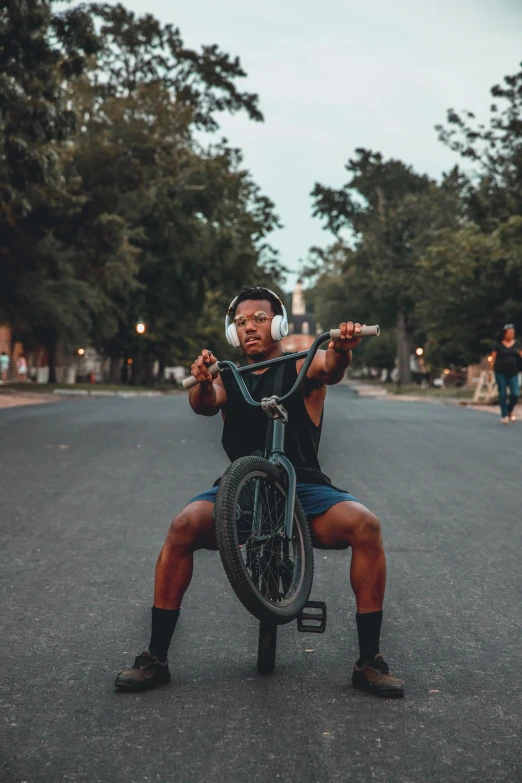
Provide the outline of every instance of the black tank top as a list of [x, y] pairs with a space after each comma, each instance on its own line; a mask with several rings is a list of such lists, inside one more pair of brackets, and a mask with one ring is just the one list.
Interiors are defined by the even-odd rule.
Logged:
[[[260, 408], [251, 406], [246, 403], [230, 371], [224, 370], [221, 375], [222, 381], [227, 393], [227, 401], [224, 411], [225, 418], [222, 439], [223, 448], [231, 461], [257, 452], [265, 453], [267, 431], [270, 420]], [[330, 479], [321, 471], [317, 455], [320, 441], [323, 413], [318, 427], [311, 420], [306, 409], [301, 387], [287, 400], [283, 403], [289, 415], [285, 438], [285, 453], [295, 468], [298, 482], [306, 483], [331, 484]], [[275, 365], [261, 374], [248, 373], [241, 375], [253, 398], [258, 401], [274, 394], [274, 385], [279, 366]], [[284, 369], [281, 396], [287, 393], [292, 387], [297, 377], [296, 363], [292, 361], [281, 365]]]

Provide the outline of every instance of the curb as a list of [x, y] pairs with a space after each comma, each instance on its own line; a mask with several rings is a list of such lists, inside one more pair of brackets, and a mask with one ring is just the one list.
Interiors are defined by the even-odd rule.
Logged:
[[375, 392], [364, 385], [361, 390], [347, 382], [347, 384], [355, 395], [361, 399], [365, 399], [382, 400], [398, 402], [421, 402], [465, 408], [481, 412], [492, 413], [498, 413], [496, 406], [485, 403], [475, 403], [472, 399], [460, 398], [448, 398], [432, 396], [408, 395], [410, 394], [398, 395], [392, 394], [385, 390]]
[[63, 396], [79, 396], [104, 397], [117, 397], [124, 398], [147, 397], [161, 397], [165, 396], [162, 392], [154, 391], [147, 392], [135, 391], [128, 391], [88, 390], [64, 389], [54, 389], [52, 394]]

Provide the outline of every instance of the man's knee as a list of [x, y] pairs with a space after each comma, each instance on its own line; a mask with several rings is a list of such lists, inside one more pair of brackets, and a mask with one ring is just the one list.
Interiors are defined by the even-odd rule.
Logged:
[[168, 548], [181, 549], [191, 548], [195, 546], [199, 537], [203, 535], [207, 531], [208, 525], [205, 516], [200, 513], [196, 510], [186, 508], [174, 518], [169, 528], [165, 544]]
[[358, 508], [354, 515], [351, 526], [351, 536], [354, 544], [365, 545], [382, 545], [382, 537], [380, 521], [372, 512], [365, 508]]

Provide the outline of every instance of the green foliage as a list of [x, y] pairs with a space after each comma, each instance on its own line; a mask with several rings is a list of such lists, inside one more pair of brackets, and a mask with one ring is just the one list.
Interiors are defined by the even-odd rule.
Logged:
[[[51, 293], [60, 289], [71, 301], [78, 292], [71, 269], [73, 262], [54, 230], [65, 212], [74, 204], [63, 183], [59, 152], [75, 131], [75, 115], [68, 105], [64, 80], [84, 69], [87, 57], [95, 53], [97, 44], [91, 20], [80, 9], [53, 15], [49, 1], [29, 0], [23, 4], [12, 0], [3, 4], [0, 13], [0, 263], [0, 317], [10, 321], [16, 330], [47, 324], [54, 305], [43, 306], [39, 292], [42, 286]], [[56, 320], [71, 324], [75, 319], [72, 307], [62, 303]], [[33, 308], [32, 297], [38, 293], [39, 306]], [[83, 286], [83, 296], [90, 296]], [[64, 262], [67, 272], [62, 273]]]
[[442, 227], [456, 224], [458, 216], [458, 195], [461, 184], [456, 171], [447, 177], [441, 186], [397, 160], [385, 161], [379, 153], [358, 149], [346, 167], [352, 178], [338, 192], [317, 184], [311, 194], [315, 200], [314, 213], [325, 220], [326, 227], [337, 234], [344, 229], [350, 229], [353, 237], [353, 248], [339, 248], [346, 258], [339, 264], [349, 302], [356, 301], [359, 310], [377, 318], [384, 327], [397, 327], [397, 355], [400, 378], [404, 383], [410, 380], [409, 357], [412, 336], [415, 326], [415, 306], [422, 293], [418, 272], [419, 260], [434, 234]]
[[219, 113], [245, 111], [252, 120], [262, 121], [257, 96], [238, 90], [237, 83], [245, 74], [239, 61], [212, 45], [197, 52], [184, 46], [179, 30], [148, 15], [139, 17], [121, 5], [87, 4], [55, 14], [52, 3], [29, 0], [25, 3], [7, 2], [0, 11], [0, 295], [0, 319], [8, 320], [27, 346], [44, 341], [52, 355], [58, 339], [92, 342], [112, 357], [131, 356], [138, 347], [134, 326], [138, 314], [147, 321], [145, 362], [158, 358], [161, 363], [186, 361], [193, 346], [188, 333], [200, 323], [207, 305], [213, 314], [245, 281], [279, 283], [283, 270], [266, 237], [279, 223], [272, 204], [242, 167], [241, 154], [223, 143], [205, 148], [195, 131], [216, 131]]
[[439, 365], [450, 364], [462, 365], [478, 361], [489, 349], [503, 323], [509, 321], [522, 322], [522, 218], [516, 215], [491, 234], [485, 234], [472, 225], [458, 231], [442, 230], [421, 260], [426, 284], [426, 296], [419, 304], [419, 311], [428, 334], [427, 359]]
[[465, 194], [469, 217], [485, 231], [494, 230], [498, 224], [507, 220], [513, 215], [522, 215], [522, 69], [515, 74], [504, 77], [503, 84], [493, 86], [490, 91], [493, 99], [490, 109], [489, 124], [477, 123], [475, 115], [472, 111], [457, 112], [449, 108], [447, 115], [447, 126], [437, 125], [440, 140], [464, 158], [474, 163], [476, 173]]
[[194, 124], [207, 130], [216, 130], [218, 126], [216, 114], [225, 111], [231, 114], [245, 109], [252, 120], [261, 121], [263, 117], [258, 107], [258, 96], [240, 92], [236, 86], [236, 80], [246, 76], [238, 58], [232, 58], [214, 45], [202, 47], [202, 52], [197, 52], [184, 46], [179, 29], [169, 24], [164, 26], [149, 13], [140, 18], [122, 5], [94, 4], [88, 7], [98, 23], [103, 46], [97, 61], [96, 73], [101, 98], [129, 96], [143, 87], [160, 83], [168, 92], [177, 106], [186, 107], [190, 110]]
[[[339, 315], [344, 298], [349, 313], [362, 313], [386, 327], [396, 326], [398, 371], [402, 382], [408, 382], [408, 362], [414, 334], [425, 343], [427, 361], [434, 366], [462, 365], [479, 360], [490, 346], [503, 322], [512, 321], [522, 327], [522, 70], [491, 89], [494, 100], [489, 125], [475, 123], [474, 113], [449, 110], [447, 127], [438, 126], [440, 140], [475, 165], [472, 175], [466, 176], [456, 167], [438, 183], [418, 174], [401, 161], [384, 161], [380, 154], [359, 149], [346, 166], [351, 178], [343, 188], [335, 190], [317, 184], [313, 190], [314, 214], [324, 219], [326, 228], [338, 235], [347, 228], [351, 235], [350, 243], [340, 242], [325, 251], [312, 249], [312, 265], [308, 271], [316, 280], [314, 288], [318, 317]], [[367, 360], [384, 367], [373, 346], [364, 348]]]
[[463, 184], [462, 195], [466, 225], [439, 233], [425, 253], [422, 263], [427, 295], [421, 307], [426, 324], [430, 332], [429, 353], [448, 363], [465, 363], [478, 360], [485, 353], [504, 322], [512, 321], [522, 327], [522, 71], [505, 77], [503, 85], [496, 85], [490, 90], [495, 102], [490, 107], [489, 124], [476, 124], [474, 114], [468, 111], [459, 114], [452, 109], [448, 111], [448, 127], [438, 126], [439, 138], [456, 152], [475, 163], [475, 173]]

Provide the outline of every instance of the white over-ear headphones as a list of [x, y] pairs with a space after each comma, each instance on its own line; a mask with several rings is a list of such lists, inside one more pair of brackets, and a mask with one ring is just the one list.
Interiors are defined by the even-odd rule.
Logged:
[[[282, 309], [282, 315], [276, 315], [272, 318], [271, 327], [271, 336], [274, 341], [281, 341], [288, 333], [288, 319], [285, 307], [279, 296], [269, 289], [263, 287], [259, 287], [260, 290], [266, 291], [274, 296], [280, 302]], [[240, 341], [237, 332], [236, 326], [230, 316], [230, 314], [237, 302], [238, 296], [236, 296], [229, 306], [225, 320], [226, 336], [227, 342], [234, 347], [240, 347]]]

